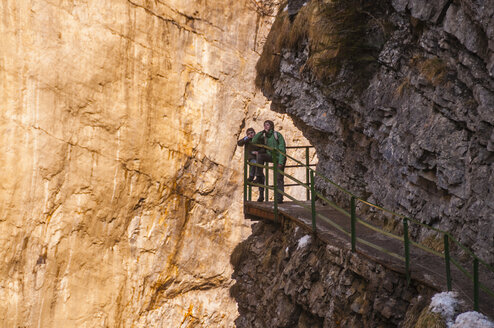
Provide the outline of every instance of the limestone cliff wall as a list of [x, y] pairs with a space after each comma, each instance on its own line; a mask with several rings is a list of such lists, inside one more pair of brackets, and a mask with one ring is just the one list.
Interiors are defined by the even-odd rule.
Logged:
[[[376, 1], [310, 1], [288, 1], [287, 7], [279, 13], [257, 66], [257, 84], [273, 102], [273, 108], [292, 117], [317, 149], [319, 160], [318, 170], [361, 197], [439, 228], [447, 230], [489, 263], [494, 263], [494, 111], [494, 7], [492, 1], [438, 1], [430, 2], [410, 0]], [[426, 241], [441, 251], [441, 236], [429, 234], [414, 225], [411, 238]], [[346, 206], [350, 200], [322, 180], [316, 186]], [[392, 218], [373, 219], [389, 227], [394, 225]], [[369, 209], [359, 208], [360, 216], [372, 217]]]
[[237, 314], [235, 301], [228, 294], [232, 271], [229, 261], [231, 249], [250, 232], [241, 212], [242, 151], [236, 147], [236, 140], [247, 125], [260, 128], [264, 119], [273, 118], [290, 143], [303, 144], [305, 140], [286, 116], [268, 113], [268, 102], [254, 87], [254, 67], [272, 19], [268, 14], [276, 4], [271, 2], [233, 1], [58, 0], [17, 1], [8, 0], [0, 2], [0, 165], [0, 327], [127, 327], [232, 326]]

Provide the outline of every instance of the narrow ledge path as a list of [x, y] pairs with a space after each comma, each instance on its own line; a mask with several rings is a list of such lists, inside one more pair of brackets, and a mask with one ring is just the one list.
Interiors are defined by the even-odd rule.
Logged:
[[[244, 214], [247, 219], [256, 220], [265, 220], [282, 223], [286, 220], [290, 220], [313, 234], [311, 211], [304, 207], [293, 202], [285, 202], [278, 205], [278, 220], [275, 219], [273, 202], [259, 202], [247, 201], [244, 205]], [[430, 287], [438, 291], [447, 291], [446, 280], [445, 259], [432, 255], [417, 247], [410, 245], [410, 275], [412, 280]], [[373, 262], [379, 263], [388, 269], [405, 275], [405, 262], [397, 257], [384, 253], [357, 241], [356, 248], [357, 254]], [[357, 237], [393, 252], [404, 256], [405, 252], [403, 243], [393, 238], [380, 234], [357, 222], [356, 229]], [[318, 218], [316, 222], [316, 237], [326, 243], [340, 248], [350, 250], [351, 246], [350, 238], [333, 227], [328, 223]], [[462, 299], [468, 303], [469, 307], [473, 309], [473, 294], [474, 288], [473, 283], [455, 266], [451, 264], [452, 289], [458, 293]], [[316, 211], [342, 227], [347, 231], [350, 231], [350, 219], [330, 206], [316, 205]], [[479, 300], [479, 311], [494, 319], [494, 299], [480, 289]], [[482, 270], [480, 274], [481, 283], [494, 291], [494, 275], [490, 272]], [[310, 208], [311, 202], [304, 202]]]

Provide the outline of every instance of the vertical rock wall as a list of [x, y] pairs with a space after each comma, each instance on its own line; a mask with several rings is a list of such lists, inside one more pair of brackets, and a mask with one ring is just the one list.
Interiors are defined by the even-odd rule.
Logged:
[[[301, 2], [289, 1], [288, 10], [280, 11], [269, 36], [258, 66], [257, 84], [272, 101], [274, 108], [293, 117], [300, 128], [316, 147], [320, 159], [318, 169], [330, 178], [363, 198], [441, 229], [451, 231], [453, 235], [487, 262], [494, 263], [494, 188], [494, 38], [493, 3], [489, 1], [443, 1], [429, 2], [409, 0], [399, 1], [333, 1], [311, 0], [290, 13], [290, 6]], [[442, 250], [442, 236], [431, 234], [414, 225], [411, 233], [414, 240], [427, 241], [431, 247]], [[318, 188], [347, 206], [350, 199], [323, 181], [317, 181]], [[380, 217], [380, 223], [393, 225], [392, 219]], [[361, 208], [359, 214], [369, 218], [368, 208]]]
[[[127, 327], [232, 326], [237, 313], [235, 301], [227, 294], [231, 282], [230, 251], [250, 232], [241, 214], [241, 150], [236, 148], [236, 140], [248, 124], [260, 128], [263, 120], [275, 116], [266, 110], [268, 103], [253, 87], [254, 67], [260, 47], [271, 23], [271, 17], [261, 15], [252, 1], [41, 0], [33, 1], [6, 0], [0, 3], [0, 176], [0, 327]], [[277, 114], [275, 120], [291, 143], [305, 143], [288, 118]], [[274, 4], [265, 0], [263, 9], [269, 10]]]

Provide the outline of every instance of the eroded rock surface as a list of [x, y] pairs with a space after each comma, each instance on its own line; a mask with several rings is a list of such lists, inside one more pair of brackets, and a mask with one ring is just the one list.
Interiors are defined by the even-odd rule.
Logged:
[[[257, 84], [272, 101], [274, 109], [291, 115], [317, 149], [319, 160], [318, 169], [334, 181], [364, 198], [395, 211], [448, 231], [488, 263], [494, 263], [494, 172], [494, 15], [494, 4], [489, 1], [422, 1], [418, 0], [361, 2], [310, 0], [293, 16], [281, 10], [269, 36], [258, 66]], [[318, 181], [317, 186], [342, 204], [348, 206], [349, 199], [323, 181]], [[441, 236], [432, 236], [414, 225], [411, 236], [417, 240], [436, 239], [432, 243], [441, 244]], [[361, 215], [368, 213], [361, 207]]]
[[[242, 151], [236, 148], [236, 140], [248, 124], [260, 129], [263, 120], [275, 116], [267, 110], [268, 101], [254, 88], [254, 67], [272, 19], [269, 15], [276, 4], [265, 0], [258, 9], [253, 1], [156, 1], [130, 0], [24, 1], [9, 0], [0, 2], [0, 168], [0, 313], [0, 327], [177, 327], [181, 326], [230, 327], [237, 315], [235, 301], [229, 297], [231, 269], [229, 258], [231, 249], [250, 232], [241, 212]], [[291, 143], [305, 143], [303, 137], [283, 115], [276, 115], [275, 122]]]
[[232, 263], [235, 268], [234, 277], [236, 281], [231, 290], [239, 305], [240, 316], [235, 322], [238, 327], [366, 327], [413, 327], [420, 313], [428, 304], [429, 297], [433, 291], [425, 287], [412, 284], [408, 287], [403, 276], [345, 250], [323, 243], [305, 230], [288, 221], [282, 226], [265, 222], [254, 224], [252, 235], [238, 246], [232, 255]]

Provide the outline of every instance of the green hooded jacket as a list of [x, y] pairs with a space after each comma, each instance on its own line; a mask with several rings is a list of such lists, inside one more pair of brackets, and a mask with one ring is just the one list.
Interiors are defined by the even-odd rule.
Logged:
[[[263, 144], [270, 147], [275, 148], [282, 152], [282, 153], [286, 153], [286, 144], [284, 138], [281, 133], [270, 130], [268, 133], [263, 130], [255, 135], [252, 140], [252, 143], [257, 144]], [[274, 161], [275, 157], [278, 161], [278, 163], [284, 166], [286, 162], [286, 157], [270, 150], [267, 150], [272, 157]], [[280, 157], [277, 156], [280, 155]], [[276, 133], [276, 138], [275, 136]]]

